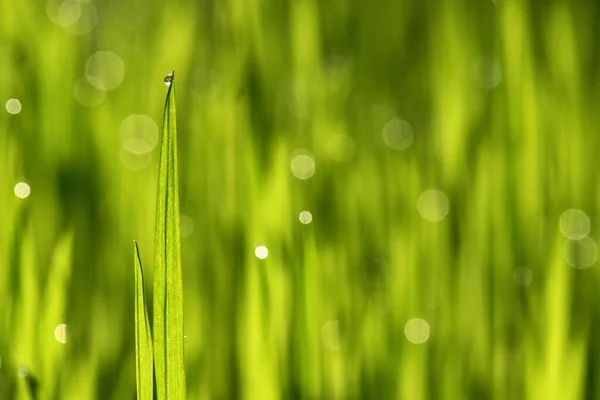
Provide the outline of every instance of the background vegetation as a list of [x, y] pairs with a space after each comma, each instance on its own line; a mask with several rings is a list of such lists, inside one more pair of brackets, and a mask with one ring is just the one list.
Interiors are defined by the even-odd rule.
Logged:
[[[600, 85], [598, 47], [600, 7], [594, 2], [496, 0], [388, 1], [301, 0], [279, 1], [32, 1], [0, 0], [0, 100], [18, 99], [23, 107], [18, 114], [0, 111], [0, 399], [28, 399], [35, 392], [43, 399], [128, 399], [134, 397], [134, 278], [131, 263], [131, 239], [139, 241], [147, 282], [151, 282], [158, 150], [151, 120], [129, 115], [147, 115], [159, 127], [166, 88], [161, 80], [173, 67], [177, 69], [180, 182], [185, 313], [187, 385], [189, 399], [575, 399], [600, 398], [598, 270], [595, 261], [599, 210], [597, 165]], [[561, 214], [571, 208], [584, 210], [592, 220], [586, 242], [565, 241], [558, 224]], [[417, 204], [423, 191], [440, 190], [450, 202], [446, 216], [442, 195], [419, 211]], [[24, 199], [15, 196], [15, 184], [27, 182], [32, 193]], [[313, 222], [302, 225], [298, 216], [303, 209], [312, 212]], [[258, 245], [269, 248], [266, 260], [254, 256]], [[60, 324], [68, 325], [66, 341]]]

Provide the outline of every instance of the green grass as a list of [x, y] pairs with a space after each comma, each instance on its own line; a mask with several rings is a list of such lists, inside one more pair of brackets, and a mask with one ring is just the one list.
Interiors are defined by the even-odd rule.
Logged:
[[153, 370], [153, 353], [151, 332], [146, 302], [142, 265], [140, 260], [139, 249], [136, 242], [134, 240], [134, 257], [135, 279], [135, 326], [136, 334], [135, 343], [136, 365], [136, 391], [138, 400], [152, 400], [154, 391]]
[[181, 264], [178, 180], [176, 112], [175, 91], [175, 71], [163, 79], [169, 87], [165, 103], [158, 175], [155, 240], [155, 261], [153, 330], [151, 335], [146, 306], [142, 266], [137, 245], [134, 240], [134, 258], [136, 293], [135, 304], [136, 354], [137, 399], [152, 399], [154, 391], [154, 381], [156, 385], [156, 398], [161, 399], [186, 399], [186, 394], [183, 345], [184, 336], [183, 325], [183, 290]]
[[168, 91], [164, 111], [162, 136], [160, 154], [156, 214], [155, 248], [154, 303], [153, 321], [154, 353], [157, 395], [159, 399], [185, 399], [185, 376], [183, 354], [183, 293], [180, 236], [177, 147], [176, 107], [175, 100], [175, 70], [170, 75]]
[[[154, 235], [159, 149], [135, 154], [122, 149], [121, 122], [131, 115], [144, 114], [156, 125], [144, 140], [159, 136], [165, 72], [177, 65], [179, 182], [187, 399], [306, 399], [579, 399], [600, 397], [598, 293], [598, 264], [582, 271], [567, 264], [558, 220], [565, 209], [582, 209], [591, 219], [590, 237], [597, 242], [599, 215], [596, 164], [599, 89], [596, 23], [600, 8], [595, 2], [492, 0], [424, 2], [271, 1], [219, 2], [94, 2], [98, 21], [92, 32], [77, 37], [50, 21], [41, 4], [0, 1], [0, 102], [15, 97], [24, 105], [20, 114], [0, 113], [0, 398], [31, 399], [34, 379], [39, 398], [119, 400], [135, 396], [135, 276], [131, 272], [131, 237], [140, 243], [145, 282], [156, 282], [162, 273], [148, 258], [157, 250]], [[74, 85], [84, 74], [88, 58], [98, 50], [114, 51], [124, 62], [124, 80], [95, 107], [84, 107], [73, 95]], [[431, 189], [443, 191], [450, 204], [448, 215], [436, 224], [422, 218], [416, 206], [421, 193]], [[406, 150], [396, 151], [385, 145], [381, 132], [394, 114], [412, 125], [415, 140]], [[305, 181], [294, 177], [289, 164], [298, 151], [315, 159], [315, 174]], [[407, 340], [404, 327], [413, 318], [425, 319], [431, 330], [427, 342], [417, 345]], [[529, 285], [517, 285], [513, 276], [517, 267], [528, 267], [533, 279]], [[12, 190], [21, 180], [31, 185], [31, 196], [19, 200]], [[156, 316], [157, 290], [146, 290], [148, 313]], [[55, 341], [54, 328], [68, 324], [68, 343]], [[311, 212], [314, 220], [306, 226], [297, 219], [303, 209]], [[260, 260], [253, 253], [259, 244], [268, 247], [268, 258]], [[16, 376], [20, 365], [28, 367], [28, 378]]]

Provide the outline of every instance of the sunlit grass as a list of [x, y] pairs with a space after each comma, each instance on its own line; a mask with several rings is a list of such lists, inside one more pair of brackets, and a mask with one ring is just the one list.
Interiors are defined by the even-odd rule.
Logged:
[[154, 361], [156, 380], [157, 399], [185, 399], [186, 390], [183, 354], [183, 291], [180, 240], [180, 225], [178, 179], [176, 110], [175, 91], [175, 70], [165, 80], [169, 87], [165, 104], [159, 164], [157, 200], [156, 209], [154, 294], [153, 328]]
[[136, 388], [138, 400], [152, 400], [154, 391], [153, 374], [153, 353], [151, 332], [146, 302], [146, 298], [144, 286], [143, 270], [140, 258], [139, 249], [136, 242], [134, 240], [134, 260], [135, 282], [135, 346], [136, 368]]
[[[193, 224], [194, 232], [182, 238], [186, 384], [188, 399], [235, 398], [285, 399], [438, 398], [574, 399], [599, 397], [598, 347], [597, 262], [584, 269], [597, 248], [599, 212], [595, 161], [600, 87], [594, 37], [599, 6], [595, 2], [443, 1], [434, 5], [416, 0], [381, 4], [307, 1], [230, 4], [182, 2], [175, 8], [156, 2], [129, 2], [127, 8], [104, 2], [85, 3], [97, 9], [97, 22], [90, 34], [75, 36], [31, 3], [0, 15], [0, 187], [0, 398], [28, 398], [28, 379], [36, 377], [40, 395], [65, 399], [130, 399], [135, 391], [134, 347], [130, 239], [135, 236], [147, 256], [162, 246], [152, 242], [159, 152], [123, 148], [118, 129], [130, 115], [143, 115], [160, 126], [164, 71], [178, 65], [180, 210]], [[124, 79], [113, 90], [102, 92], [85, 77], [87, 61], [99, 51], [115, 53], [124, 64]], [[72, 232], [69, 284], [55, 287], [61, 301], [47, 302], [52, 255], [67, 247], [64, 232]], [[145, 262], [144, 278], [155, 282], [168, 279], [164, 271]], [[565, 210], [583, 211], [583, 225], [560, 222]], [[150, 313], [161, 311], [161, 292], [146, 292]], [[67, 343], [55, 341], [54, 329], [67, 323]], [[5, 109], [9, 99], [19, 99], [20, 112], [14, 115]], [[30, 378], [17, 377], [18, 366], [27, 366]], [[266, 258], [256, 256], [259, 245], [269, 250]]]
[[155, 381], [157, 399], [186, 399], [185, 374], [183, 356], [183, 296], [181, 266], [178, 179], [175, 86], [175, 75], [174, 71], [163, 80], [168, 87], [164, 111], [158, 179], [156, 211], [154, 291], [153, 332], [151, 333], [146, 307], [142, 267], [136, 242], [134, 242], [134, 257], [136, 292], [135, 303], [137, 399], [153, 399]]

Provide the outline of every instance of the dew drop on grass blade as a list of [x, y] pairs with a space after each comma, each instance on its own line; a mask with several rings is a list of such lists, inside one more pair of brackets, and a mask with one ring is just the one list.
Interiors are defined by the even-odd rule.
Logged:
[[153, 320], [155, 376], [158, 399], [183, 400], [186, 395], [183, 353], [183, 291], [181, 265], [178, 182], [175, 87], [175, 70], [164, 79], [168, 87], [164, 111], [160, 154], [156, 214], [155, 245], [154, 315]]

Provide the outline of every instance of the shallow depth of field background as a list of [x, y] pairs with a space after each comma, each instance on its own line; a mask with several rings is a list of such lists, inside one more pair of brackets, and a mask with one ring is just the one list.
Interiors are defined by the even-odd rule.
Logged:
[[579, 399], [600, 397], [600, 332], [597, 248], [600, 232], [598, 153], [600, 146], [600, 69], [598, 53], [600, 6], [593, 2], [496, 0], [392, 1], [370, 2], [337, 0], [157, 1], [0, 1], [0, 399], [133, 399], [135, 389], [132, 238], [139, 242], [149, 291], [151, 287], [158, 144], [166, 88], [162, 78], [175, 67], [177, 78], [181, 212], [188, 397], [192, 399]]

